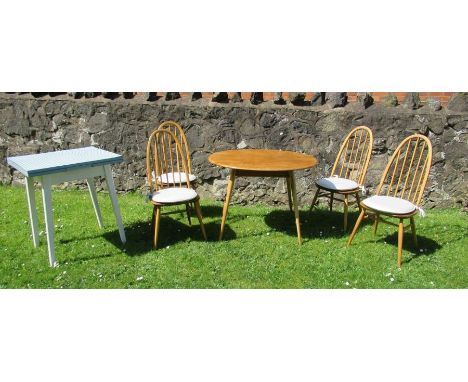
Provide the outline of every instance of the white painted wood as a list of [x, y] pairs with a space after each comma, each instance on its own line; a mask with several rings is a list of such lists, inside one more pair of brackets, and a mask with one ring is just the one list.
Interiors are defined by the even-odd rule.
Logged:
[[28, 203], [30, 222], [31, 226], [33, 243], [34, 247], [38, 247], [39, 243], [38, 224], [38, 220], [36, 206], [34, 188], [34, 184], [32, 179], [26, 176], [26, 190]]
[[101, 212], [98, 203], [96, 191], [94, 178], [88, 176], [87, 181], [89, 191], [93, 205], [98, 223], [99, 227], [102, 228], [103, 224]]
[[119, 233], [122, 243], [126, 243], [126, 238], [122, 220], [119, 206], [113, 180], [112, 173], [110, 165], [105, 165], [104, 168], [107, 185], [113, 208], [119, 231]]
[[7, 157], [7, 163], [18, 170], [26, 176], [39, 176], [67, 171], [68, 169], [75, 168], [107, 165], [122, 161], [122, 156], [96, 147], [92, 146], [74, 149], [60, 150], [51, 152], [36, 154], [11, 157]]
[[42, 177], [42, 192], [44, 211], [45, 220], [47, 237], [48, 248], [49, 262], [50, 266], [56, 266], [55, 254], [54, 237], [54, 230], [53, 213], [51, 195], [51, 183], [47, 175]]
[[50, 180], [52, 184], [57, 184], [61, 183], [75, 180], [79, 180], [101, 176], [105, 176], [104, 166], [97, 166], [91, 167], [82, 167], [81, 168], [65, 170], [64, 172], [48, 174], [47, 176]]

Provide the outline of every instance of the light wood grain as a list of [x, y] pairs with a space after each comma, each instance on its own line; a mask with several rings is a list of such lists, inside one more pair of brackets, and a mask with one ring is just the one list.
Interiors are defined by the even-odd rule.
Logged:
[[301, 170], [313, 167], [317, 164], [317, 159], [312, 156], [300, 153], [289, 151], [257, 149], [244, 149], [242, 150], [229, 150], [215, 153], [209, 156], [208, 160], [213, 164], [222, 167], [233, 169], [253, 171], [261, 171], [266, 172], [273, 171], [277, 172]]

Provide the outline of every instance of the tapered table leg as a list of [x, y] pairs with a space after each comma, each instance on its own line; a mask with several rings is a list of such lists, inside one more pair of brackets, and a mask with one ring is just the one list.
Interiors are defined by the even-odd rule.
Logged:
[[119, 206], [117, 197], [113, 180], [112, 173], [110, 165], [105, 165], [104, 167], [105, 175], [109, 193], [111, 200], [116, 220], [118, 227], [119, 233], [122, 243], [126, 244], [126, 238], [122, 220]]
[[30, 220], [31, 228], [32, 232], [32, 236], [34, 247], [37, 247], [39, 244], [38, 221], [35, 198], [34, 187], [33, 181], [30, 177], [26, 177], [26, 187], [28, 203]]
[[301, 232], [299, 214], [296, 189], [296, 184], [295, 180], [294, 173], [293, 171], [289, 171], [289, 176], [291, 180], [291, 191], [293, 203], [294, 212], [295, 216], [295, 221], [297, 230], [298, 242], [300, 244], [302, 244]]
[[230, 202], [234, 183], [235, 181], [236, 173], [235, 169], [232, 169], [228, 183], [225, 201], [223, 208], [223, 212], [221, 225], [219, 237], [219, 240], [221, 240], [223, 235], [225, 223]]
[[56, 266], [55, 252], [54, 239], [54, 230], [53, 213], [51, 195], [51, 182], [45, 175], [42, 180], [42, 192], [45, 221], [47, 237], [48, 250], [49, 262], [50, 266]]
[[90, 195], [93, 205], [98, 223], [99, 227], [102, 228], [103, 224], [101, 212], [98, 203], [94, 178], [88, 178], [86, 179]]
[[291, 212], [293, 210], [292, 205], [291, 187], [291, 179], [288, 175], [286, 178], [287, 187], [288, 197], [289, 208]]

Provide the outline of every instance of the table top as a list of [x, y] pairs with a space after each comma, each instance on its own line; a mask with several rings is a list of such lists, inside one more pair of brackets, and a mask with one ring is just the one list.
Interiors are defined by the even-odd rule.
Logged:
[[7, 163], [19, 171], [26, 176], [39, 176], [81, 167], [103, 165], [121, 162], [123, 159], [121, 155], [90, 146], [82, 148], [57, 151], [52, 152], [10, 157], [7, 158]]
[[229, 150], [215, 153], [209, 156], [208, 160], [215, 165], [227, 168], [240, 170], [261, 171], [289, 171], [300, 170], [310, 168], [316, 165], [318, 161], [315, 157], [297, 152], [277, 150], [255, 149], [243, 149], [239, 150]]

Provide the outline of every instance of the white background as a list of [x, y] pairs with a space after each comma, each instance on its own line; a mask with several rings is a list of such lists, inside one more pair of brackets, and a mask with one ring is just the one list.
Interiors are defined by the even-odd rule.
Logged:
[[[5, 381], [282, 381], [466, 381], [467, 313], [467, 291], [409, 290], [391, 291], [369, 290], [268, 290], [152, 290], [142, 291], [102, 290], [45, 291], [5, 290], [0, 291], [0, 380]], [[316, 2], [266, 1], [97, 1], [14, 1], [0, 4], [0, 91], [402, 91], [468, 91], [466, 29], [466, 10], [462, 1], [403, 1], [381, 2], [361, 0]]]

